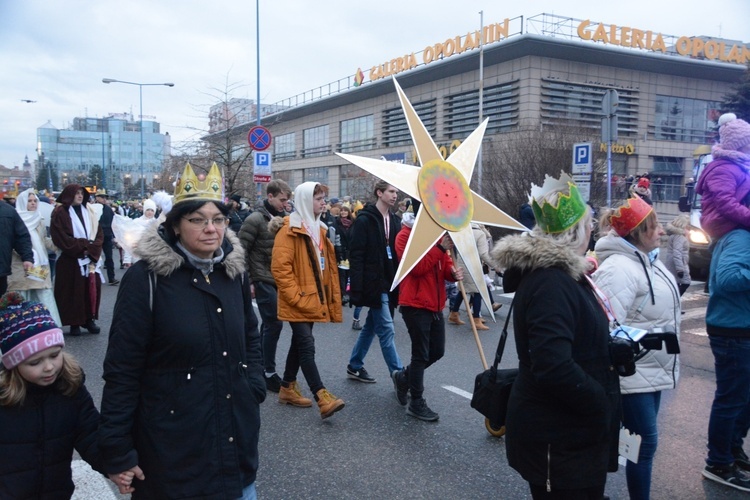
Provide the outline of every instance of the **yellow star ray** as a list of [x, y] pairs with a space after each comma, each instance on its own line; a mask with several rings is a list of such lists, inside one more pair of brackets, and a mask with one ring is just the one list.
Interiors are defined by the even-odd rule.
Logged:
[[[430, 212], [439, 212], [443, 200], [437, 200], [432, 210], [423, 209], [418, 212], [393, 282], [392, 289], [396, 287], [400, 282], [441, 238], [447, 232], [464, 262], [470, 278], [474, 281], [490, 314], [494, 317], [487, 288], [484, 284], [481, 262], [469, 220], [477, 223], [523, 231], [527, 230], [524, 226], [472, 190], [470, 194], [474, 209], [457, 229], [446, 229], [453, 226], [435, 218]], [[468, 185], [471, 179], [488, 121], [486, 120], [444, 161], [435, 143], [401, 88], [394, 77], [394, 82], [417, 153], [419, 163], [423, 166], [430, 162], [445, 163], [459, 171]], [[341, 157], [394, 186], [416, 200], [423, 202], [419, 189], [420, 167], [351, 155], [336, 153]]]

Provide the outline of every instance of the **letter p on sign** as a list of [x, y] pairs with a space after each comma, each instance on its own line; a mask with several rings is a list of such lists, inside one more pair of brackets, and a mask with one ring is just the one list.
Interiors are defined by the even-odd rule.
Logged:
[[573, 151], [572, 174], [589, 174], [592, 170], [592, 158], [591, 160], [592, 147], [591, 143], [579, 143], [573, 145]]

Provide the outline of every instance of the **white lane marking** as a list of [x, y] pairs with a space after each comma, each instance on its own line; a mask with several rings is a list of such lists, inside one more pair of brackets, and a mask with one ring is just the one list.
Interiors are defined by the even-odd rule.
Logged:
[[75, 485], [75, 490], [71, 500], [117, 500], [117, 495], [113, 492], [111, 488], [114, 484], [95, 471], [83, 460], [78, 459], [72, 461], [71, 465], [72, 473], [72, 478]]
[[472, 396], [472, 393], [463, 390], [454, 386], [446, 385], [445, 385], [441, 387], [449, 391], [466, 398], [467, 399], [471, 400]]

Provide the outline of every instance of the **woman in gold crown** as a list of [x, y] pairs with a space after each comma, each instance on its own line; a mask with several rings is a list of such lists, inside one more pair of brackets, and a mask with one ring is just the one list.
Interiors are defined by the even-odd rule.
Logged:
[[31, 188], [20, 193], [16, 201], [16, 210], [26, 225], [30, 235], [34, 257], [34, 266], [28, 274], [24, 269], [21, 257], [14, 251], [11, 266], [13, 272], [8, 281], [8, 289], [22, 294], [25, 300], [41, 302], [46, 306], [57, 325], [62, 325], [52, 288], [48, 252], [57, 250], [52, 240], [47, 234], [47, 229], [42, 215], [38, 209], [40, 200]]
[[131, 471], [135, 474], [134, 484], [121, 488], [121, 493], [134, 493], [133, 498], [255, 498], [255, 478], [258, 465], [259, 407], [266, 394], [256, 316], [253, 310], [242, 245], [234, 234], [226, 231], [228, 207], [222, 202], [221, 177], [215, 164], [204, 181], [198, 179], [188, 164], [177, 185], [173, 207], [161, 224], [152, 224], [139, 241], [138, 252], [140, 258], [123, 277], [115, 306], [103, 374], [104, 381], [99, 444], [108, 475]]
[[[608, 222], [612, 228], [607, 235], [599, 239], [595, 247], [597, 258], [602, 262], [593, 277], [598, 286], [608, 295], [616, 318], [623, 325], [650, 331], [660, 329], [671, 334], [677, 343], [681, 318], [680, 292], [674, 277], [658, 257], [661, 237], [665, 234], [654, 210], [647, 202], [638, 197], [633, 197], [610, 213]], [[623, 423], [625, 428], [641, 437], [637, 464], [629, 460], [626, 466], [628, 491], [632, 499], [648, 499], [650, 494], [652, 462], [657, 448], [657, 420], [662, 391], [675, 388], [679, 377], [679, 356], [659, 339], [658, 350], [647, 351], [635, 364], [635, 375], [620, 378], [623, 407]]]
[[599, 500], [603, 497], [607, 472], [617, 470], [619, 418], [619, 387], [617, 375], [610, 364], [608, 316], [602, 300], [587, 277], [588, 264], [584, 256], [592, 227], [591, 211], [568, 176], [564, 176], [558, 181], [547, 178], [542, 189], [532, 185], [532, 206], [537, 224], [530, 232], [506, 237], [499, 241], [491, 252], [497, 268], [504, 268], [503, 287], [506, 292], [514, 292], [513, 314], [515, 343], [519, 361], [519, 374], [511, 391], [506, 422], [506, 451], [509, 464], [528, 482], [533, 498], [580, 499]]

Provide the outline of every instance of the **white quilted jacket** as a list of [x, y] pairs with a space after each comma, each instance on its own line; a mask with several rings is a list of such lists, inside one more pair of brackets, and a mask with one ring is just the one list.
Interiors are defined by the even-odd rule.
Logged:
[[[674, 277], [658, 258], [651, 264], [647, 255], [636, 249], [613, 232], [598, 241], [595, 249], [600, 265], [593, 278], [597, 285], [608, 297], [617, 320], [622, 324], [648, 330], [660, 326], [665, 331], [679, 333], [681, 315], [679, 291]], [[637, 362], [635, 374], [629, 377], [621, 377], [620, 382], [622, 394], [651, 392], [675, 388], [679, 375], [679, 360], [677, 354], [668, 354], [662, 344], [662, 350], [652, 350]], [[653, 290], [653, 304], [651, 290]]]

